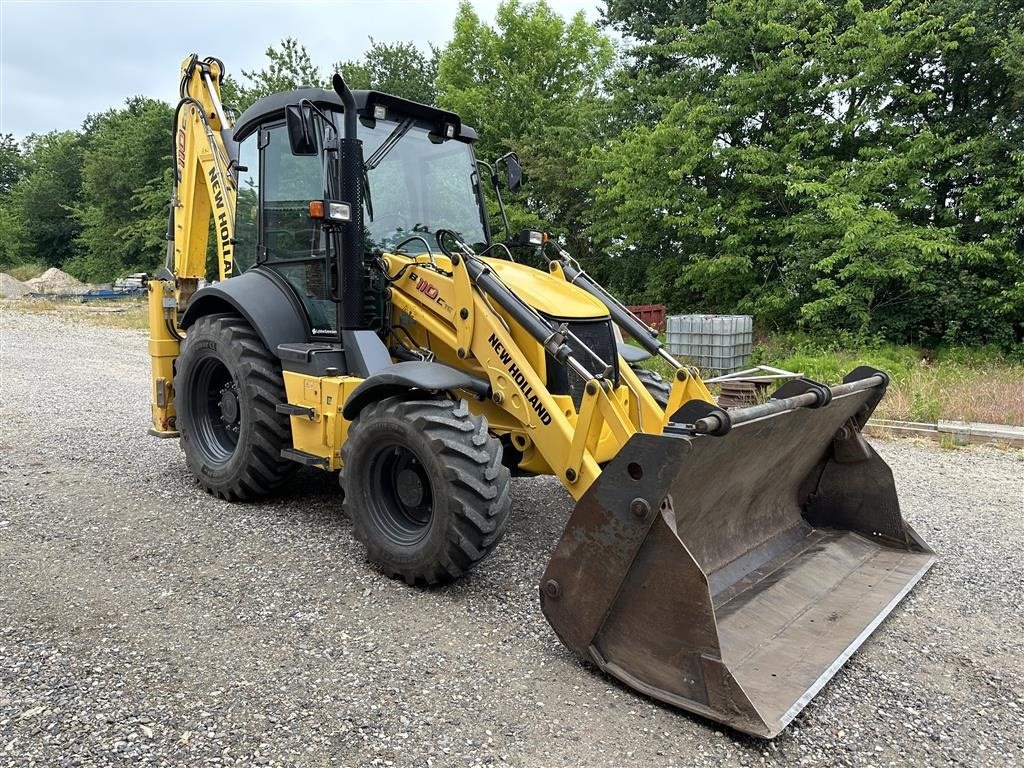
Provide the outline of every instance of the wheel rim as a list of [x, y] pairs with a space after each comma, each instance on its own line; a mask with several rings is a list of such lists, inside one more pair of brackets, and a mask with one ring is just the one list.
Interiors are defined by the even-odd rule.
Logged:
[[206, 459], [213, 464], [224, 464], [229, 460], [237, 447], [241, 425], [241, 410], [237, 385], [226, 366], [219, 359], [210, 357], [200, 361], [190, 383], [188, 396], [194, 410], [194, 419], [196, 443]]
[[428, 474], [419, 457], [406, 446], [395, 443], [389, 443], [380, 447], [370, 462], [370, 497], [367, 501], [370, 518], [382, 533], [394, 543], [403, 546], [412, 546], [427, 536], [433, 516], [433, 488]]

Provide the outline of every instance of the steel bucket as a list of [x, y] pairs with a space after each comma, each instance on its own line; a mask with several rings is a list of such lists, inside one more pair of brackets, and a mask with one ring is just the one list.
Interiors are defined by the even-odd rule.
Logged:
[[830, 389], [831, 402], [819, 408], [798, 407], [802, 398], [786, 399], [734, 413], [732, 430], [723, 436], [671, 434], [634, 436], [577, 504], [540, 583], [544, 615], [565, 644], [629, 686], [652, 697], [760, 737], [775, 737], [825, 684], [935, 562], [933, 553], [902, 518], [890, 469], [859, 434], [884, 389], [885, 378]]

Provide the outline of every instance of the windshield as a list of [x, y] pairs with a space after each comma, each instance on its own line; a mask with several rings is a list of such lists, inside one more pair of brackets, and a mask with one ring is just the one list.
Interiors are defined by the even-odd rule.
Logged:
[[[377, 119], [375, 128], [360, 127], [358, 135], [363, 142], [364, 159], [369, 160], [392, 134], [400, 137], [386, 152], [378, 156], [376, 166], [367, 170], [373, 219], [363, 214], [368, 248], [387, 250], [392, 249], [411, 236], [420, 235], [428, 242], [431, 250], [437, 252], [435, 234], [438, 229], [449, 229], [458, 233], [465, 242], [479, 250], [486, 246], [486, 236], [473, 182], [474, 166], [471, 146], [455, 139], [434, 144], [425, 128], [413, 126], [403, 133], [394, 121]], [[425, 252], [423, 242], [413, 240], [401, 248], [410, 253]]]

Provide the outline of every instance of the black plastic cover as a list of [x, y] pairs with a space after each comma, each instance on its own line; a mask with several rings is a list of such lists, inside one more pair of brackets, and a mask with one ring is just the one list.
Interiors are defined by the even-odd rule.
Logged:
[[355, 389], [344, 405], [343, 416], [349, 421], [354, 420], [365, 406], [371, 403], [416, 389], [430, 391], [445, 391], [466, 390], [481, 398], [489, 396], [490, 388], [487, 381], [441, 363], [418, 361], [409, 361], [395, 364], [370, 376]]

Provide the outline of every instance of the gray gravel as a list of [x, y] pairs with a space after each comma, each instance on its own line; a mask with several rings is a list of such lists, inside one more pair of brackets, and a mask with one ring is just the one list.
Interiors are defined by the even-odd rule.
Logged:
[[536, 584], [571, 503], [552, 479], [517, 480], [510, 531], [494, 556], [457, 585], [420, 591], [380, 577], [367, 563], [340, 508], [333, 478], [303, 473], [280, 497], [260, 503], [230, 505], [205, 496], [189, 479], [176, 443], [147, 437], [148, 391], [144, 333], [71, 324], [57, 316], [2, 312], [0, 371], [0, 766], [141, 765], [463, 766], [505, 764], [529, 766], [916, 765], [1010, 766], [1024, 764], [1024, 557], [1024, 454], [986, 449], [946, 451], [931, 445], [884, 441], [878, 448], [893, 467], [908, 519], [942, 556], [938, 565], [782, 736], [770, 743], [744, 737], [637, 696], [578, 662], [557, 640], [539, 612]]

